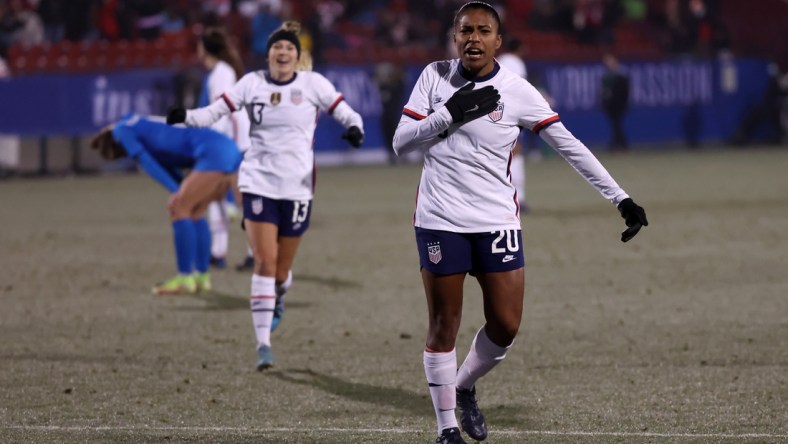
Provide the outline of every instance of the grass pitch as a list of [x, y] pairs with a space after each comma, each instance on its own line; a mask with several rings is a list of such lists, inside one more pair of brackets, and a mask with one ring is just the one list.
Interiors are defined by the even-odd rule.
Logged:
[[[272, 337], [279, 366], [262, 374], [255, 371], [255, 345], [248, 307], [249, 275], [229, 270], [213, 272], [215, 292], [192, 297], [154, 297], [149, 288], [175, 272], [165, 192], [144, 175], [5, 181], [0, 186], [0, 442], [155, 442], [426, 443], [435, 440], [434, 418], [421, 363], [427, 318], [411, 222], [419, 166], [320, 169], [312, 223], [296, 260], [295, 277], [282, 326]], [[478, 384], [480, 404], [487, 417], [491, 443], [554, 442], [786, 442], [788, 436], [788, 150], [757, 149], [744, 151], [646, 152], [600, 158], [619, 183], [646, 209], [651, 225], [626, 245], [618, 240], [624, 225], [618, 213], [557, 156], [528, 166], [528, 200], [533, 212], [523, 218], [527, 268], [525, 315], [521, 333], [505, 361]], [[457, 355], [462, 361], [474, 334], [483, 323], [479, 286], [469, 277]], [[240, 261], [244, 253], [243, 234], [233, 226], [229, 263]]]

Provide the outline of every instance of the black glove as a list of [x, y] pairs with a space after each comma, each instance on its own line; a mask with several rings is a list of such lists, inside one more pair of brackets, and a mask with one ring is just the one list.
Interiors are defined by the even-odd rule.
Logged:
[[186, 111], [184, 108], [173, 106], [168, 109], [166, 121], [167, 125], [171, 125], [185, 122], [186, 116]]
[[622, 232], [621, 238], [622, 242], [626, 242], [633, 238], [638, 233], [642, 226], [648, 226], [648, 221], [646, 217], [645, 210], [634, 202], [631, 198], [626, 198], [618, 204], [618, 209], [628, 228]]
[[471, 82], [454, 93], [447, 101], [445, 106], [452, 116], [454, 123], [461, 123], [473, 120], [491, 112], [495, 109], [500, 98], [498, 90], [491, 86], [484, 87], [477, 90], [473, 90], [475, 84]]
[[346, 139], [354, 148], [359, 148], [364, 140], [364, 135], [360, 128], [356, 126], [351, 126], [341, 135], [342, 139]]

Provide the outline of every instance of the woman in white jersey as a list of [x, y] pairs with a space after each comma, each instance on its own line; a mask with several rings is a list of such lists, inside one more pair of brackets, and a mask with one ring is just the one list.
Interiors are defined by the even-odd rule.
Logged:
[[[222, 93], [230, 89], [244, 74], [243, 64], [236, 50], [232, 45], [226, 33], [219, 29], [211, 28], [204, 32], [197, 44], [197, 56], [205, 68], [209, 71], [205, 79], [199, 106], [205, 106], [220, 98]], [[225, 197], [210, 204], [207, 211], [209, 225], [211, 233], [211, 265], [217, 268], [224, 268], [226, 264], [226, 258], [228, 247], [228, 229], [229, 221], [232, 212], [237, 210], [234, 204]], [[210, 127], [233, 139], [242, 152], [249, 147], [249, 117], [242, 109], [218, 120]]]
[[[647, 222], [644, 210], [632, 201], [585, 146], [571, 135], [535, 88], [524, 79], [498, 66], [494, 56], [501, 43], [500, 18], [488, 3], [473, 1], [462, 6], [455, 17], [453, 33], [459, 59], [435, 62], [423, 70], [405, 107], [393, 141], [394, 150], [400, 155], [419, 148], [424, 154], [424, 165], [419, 185], [414, 220], [422, 277], [428, 304], [429, 324], [423, 362], [437, 418], [438, 443], [464, 443], [455, 415], [455, 408], [459, 403], [461, 428], [473, 439], [482, 440], [487, 436], [486, 424], [475, 398], [475, 383], [504, 358], [518, 331], [522, 316], [524, 289], [524, 263], [518, 201], [510, 174], [511, 151], [521, 127], [538, 133], [605, 197], [618, 207], [629, 228], [621, 236], [626, 242]], [[486, 324], [480, 328], [461, 367], [457, 369], [455, 343], [462, 311], [463, 283], [467, 272], [475, 277], [481, 286]]]
[[251, 145], [245, 153], [239, 172], [239, 188], [242, 193], [245, 229], [254, 254], [255, 264], [252, 279], [250, 304], [257, 341], [257, 370], [271, 367], [275, 361], [271, 348], [270, 333], [282, 315], [284, 294], [292, 283], [291, 267], [302, 236], [309, 226], [315, 178], [313, 139], [319, 113], [324, 110], [348, 130], [341, 136], [356, 148], [363, 143], [363, 124], [361, 116], [352, 109], [329, 81], [321, 74], [309, 71], [297, 71], [297, 65], [302, 55], [295, 22], [290, 22], [270, 36], [268, 42], [268, 70], [255, 71], [246, 75], [217, 101], [206, 107], [193, 110], [173, 109], [168, 113], [168, 124], [184, 122], [190, 126], [208, 126], [223, 116], [244, 107], [249, 114]]

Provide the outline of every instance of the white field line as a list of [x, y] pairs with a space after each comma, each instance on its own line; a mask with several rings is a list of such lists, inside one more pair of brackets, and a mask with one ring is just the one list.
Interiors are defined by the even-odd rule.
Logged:
[[[362, 433], [409, 434], [424, 433], [424, 430], [396, 428], [318, 428], [307, 430], [300, 428], [227, 427], [152, 426], [63, 426], [9, 425], [0, 427], [0, 429], [48, 432], [84, 432], [119, 431], [204, 432], [228, 432], [268, 434], [273, 433], [341, 433], [357, 434]], [[731, 433], [692, 433], [670, 432], [603, 432], [581, 431], [550, 431], [528, 430], [500, 430], [488, 432], [491, 435], [516, 436], [574, 436], [597, 437], [648, 437], [671, 438], [707, 438], [730, 439], [754, 439], [773, 438], [788, 439], [788, 434], [754, 433], [735, 434]]]

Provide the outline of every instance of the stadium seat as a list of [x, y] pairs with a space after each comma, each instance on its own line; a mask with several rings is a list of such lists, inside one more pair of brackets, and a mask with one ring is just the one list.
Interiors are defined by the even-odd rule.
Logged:
[[129, 67], [136, 68], [142, 68], [150, 66], [148, 61], [152, 58], [149, 52], [153, 44], [146, 40], [135, 40], [130, 43], [128, 50]]
[[12, 73], [17, 74], [25, 74], [34, 73], [50, 69], [50, 65], [47, 58], [51, 47], [48, 43], [37, 45], [14, 45], [9, 51], [9, 63]]

